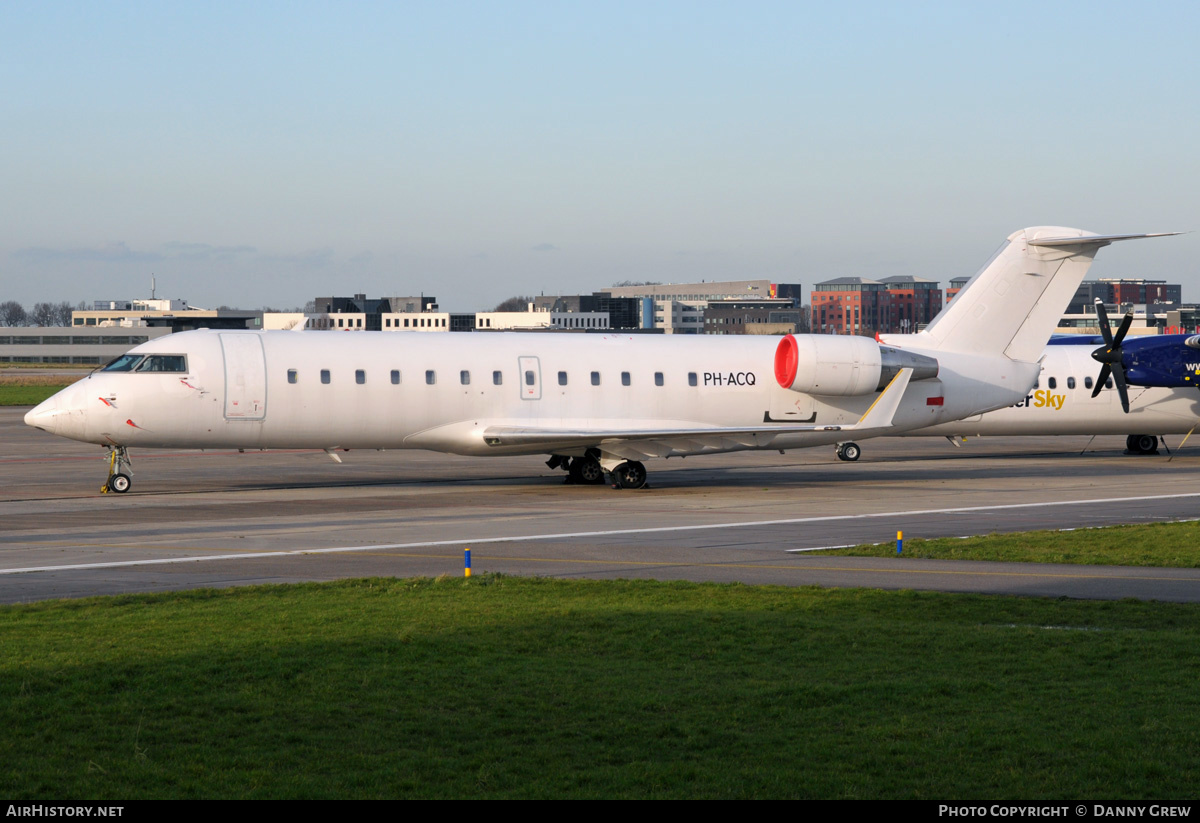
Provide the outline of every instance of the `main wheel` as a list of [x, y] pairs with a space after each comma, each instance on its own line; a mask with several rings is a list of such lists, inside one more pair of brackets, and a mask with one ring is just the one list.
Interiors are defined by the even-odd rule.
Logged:
[[584, 484], [593, 484], [604, 483], [604, 472], [598, 460], [591, 456], [575, 457], [571, 464], [570, 471], [576, 482]]
[[853, 462], [858, 460], [861, 455], [861, 449], [856, 443], [848, 442], [841, 445], [837, 456], [844, 461]]
[[1136, 451], [1143, 454], [1149, 454], [1157, 451], [1158, 440], [1157, 436], [1149, 435], [1133, 435]]
[[109, 478], [107, 485], [110, 490], [117, 493], [125, 493], [131, 488], [131, 479], [127, 474], [118, 473]]
[[636, 461], [628, 461], [618, 465], [612, 472], [616, 484], [623, 489], [638, 489], [646, 486], [647, 475], [644, 465]]

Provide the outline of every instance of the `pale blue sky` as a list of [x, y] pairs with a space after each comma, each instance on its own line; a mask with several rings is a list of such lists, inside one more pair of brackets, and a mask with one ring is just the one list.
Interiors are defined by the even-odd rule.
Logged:
[[[1104, 233], [1200, 229], [1197, 90], [1200, 11], [1195, 4], [1035, 3], [978, 4], [609, 2], [379, 3], [5, 3], [0, 8], [0, 302], [144, 297], [154, 272], [161, 296], [183, 297], [198, 305], [295, 306], [318, 294], [437, 294], [444, 309], [482, 309], [514, 293], [590, 291], [623, 279], [683, 280], [763, 277], [806, 284], [841, 275], [950, 277], [971, 274], [1007, 233], [1024, 226], [1055, 223]], [[1141, 276], [1183, 282], [1185, 299], [1200, 300], [1199, 234], [1104, 249], [1091, 277]]]

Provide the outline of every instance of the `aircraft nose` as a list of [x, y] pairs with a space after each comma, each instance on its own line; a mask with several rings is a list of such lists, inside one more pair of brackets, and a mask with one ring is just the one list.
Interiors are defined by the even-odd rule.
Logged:
[[55, 433], [57, 426], [57, 419], [59, 411], [56, 397], [51, 397], [35, 407], [25, 415], [24, 422], [28, 425], [50, 433]]

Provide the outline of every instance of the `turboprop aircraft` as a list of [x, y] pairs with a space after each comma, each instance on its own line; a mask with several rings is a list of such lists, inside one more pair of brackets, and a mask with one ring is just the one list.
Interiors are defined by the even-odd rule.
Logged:
[[899, 349], [864, 337], [809, 335], [776, 338], [624, 335], [330, 333], [322, 331], [244, 332], [206, 330], [178, 333], [143, 344], [28, 412], [25, 421], [48, 432], [104, 446], [111, 451], [106, 491], [125, 492], [131, 487], [130, 447], [293, 449], [343, 450], [416, 448], [471, 455], [547, 454], [577, 482], [603, 482], [606, 473], [617, 488], [646, 486], [644, 459], [752, 449], [788, 449], [905, 432], [1009, 406], [1026, 396], [1038, 377], [1040, 352], [1099, 248], [1116, 241], [1157, 235], [1098, 235], [1076, 229], [1037, 226], [1014, 232], [933, 322]]
[[1014, 406], [922, 429], [909, 434], [946, 436], [952, 439], [973, 436], [1124, 435], [1128, 452], [1135, 454], [1156, 453], [1160, 436], [1171, 434], [1187, 435], [1200, 424], [1200, 390], [1196, 382], [1200, 373], [1200, 336], [1167, 335], [1126, 340], [1127, 393], [1124, 399], [1111, 374], [1102, 371], [1097, 378], [1092, 338], [1084, 337], [1072, 342], [1056, 340], [1046, 348], [1038, 383]]
[[[1125, 435], [1127, 451], [1132, 454], [1155, 454], [1161, 436], [1169, 434], [1189, 434], [1200, 425], [1200, 335], [1156, 335], [1124, 339], [1133, 317], [1128, 312], [1115, 335], [1067, 335], [1051, 338], [1041, 359], [1042, 367], [1037, 385], [1014, 406], [911, 432], [904, 436], [945, 436], [957, 445], [959, 437], [982, 436]], [[836, 452], [839, 459], [853, 461], [861, 457], [861, 449], [855, 442], [838, 442]], [[879, 335], [882, 343], [904, 347], [905, 335]], [[1102, 331], [1108, 328], [1108, 318], [1102, 304], [1096, 305]], [[1094, 378], [1095, 362], [1101, 363], [1099, 374]]]

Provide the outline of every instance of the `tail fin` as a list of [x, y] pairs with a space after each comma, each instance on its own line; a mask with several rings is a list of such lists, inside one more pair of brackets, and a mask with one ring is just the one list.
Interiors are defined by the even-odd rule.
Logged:
[[1014, 232], [925, 330], [910, 338], [912, 347], [965, 353], [1003, 355], [1017, 361], [1036, 362], [1099, 249], [1120, 240], [1162, 236], [1179, 233], [1098, 235], [1081, 230], [1057, 227], [1034, 227]]

